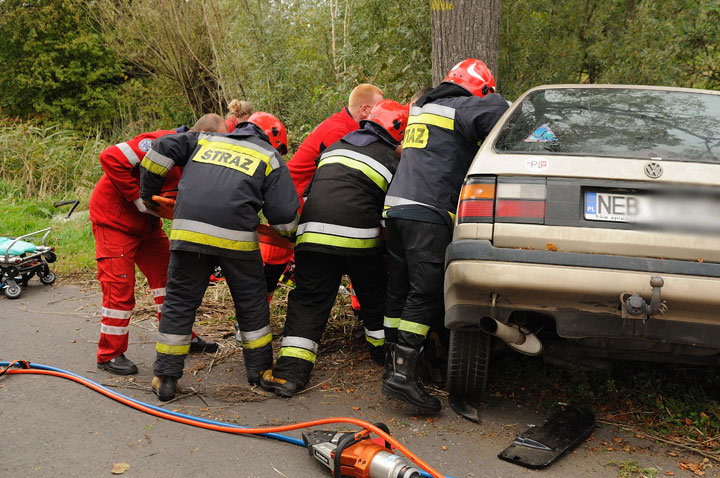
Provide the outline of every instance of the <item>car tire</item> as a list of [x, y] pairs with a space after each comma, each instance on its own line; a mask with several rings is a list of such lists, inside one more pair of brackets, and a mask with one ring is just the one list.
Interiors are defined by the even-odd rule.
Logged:
[[447, 383], [451, 406], [456, 412], [474, 422], [479, 422], [480, 418], [477, 409], [473, 404], [480, 398], [486, 388], [490, 358], [490, 336], [475, 328], [462, 328], [450, 330], [448, 372]]

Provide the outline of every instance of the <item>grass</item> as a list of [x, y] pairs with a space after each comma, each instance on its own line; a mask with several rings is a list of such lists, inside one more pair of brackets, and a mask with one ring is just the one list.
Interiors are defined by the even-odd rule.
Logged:
[[605, 464], [605, 466], [610, 466], [617, 467], [619, 472], [619, 477], [624, 478], [655, 478], [659, 476], [660, 470], [650, 467], [644, 468], [640, 467], [636, 461], [632, 460], [627, 460], [622, 462], [612, 461]]

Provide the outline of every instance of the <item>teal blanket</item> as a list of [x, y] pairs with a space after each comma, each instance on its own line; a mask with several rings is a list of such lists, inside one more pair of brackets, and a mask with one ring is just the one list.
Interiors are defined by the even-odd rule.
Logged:
[[[11, 247], [9, 251], [9, 255], [20, 255], [26, 253], [34, 252], [36, 250], [36, 246], [31, 243], [23, 241], [18, 241]], [[13, 241], [13, 239], [3, 238], [5, 237], [0, 237], [0, 255], [5, 255], [8, 248]]]

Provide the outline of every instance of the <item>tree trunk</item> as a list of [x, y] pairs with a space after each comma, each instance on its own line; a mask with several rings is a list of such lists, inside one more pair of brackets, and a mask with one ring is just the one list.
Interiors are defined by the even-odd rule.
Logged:
[[432, 77], [433, 85], [439, 84], [453, 66], [460, 61], [467, 58], [474, 58], [484, 61], [493, 73], [497, 74], [500, 24], [501, 0], [430, 0], [432, 39]]

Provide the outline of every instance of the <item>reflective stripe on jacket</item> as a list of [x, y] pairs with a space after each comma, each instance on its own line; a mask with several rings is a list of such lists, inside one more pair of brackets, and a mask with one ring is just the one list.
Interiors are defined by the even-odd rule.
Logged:
[[[139, 165], [154, 140], [165, 135], [174, 134], [174, 131], [159, 130], [141, 134], [130, 140], [108, 147], [100, 153], [99, 158], [104, 173], [93, 190], [89, 206], [90, 218], [93, 223], [125, 232], [130, 235], [141, 236], [152, 232], [161, 226], [161, 220], [150, 214], [141, 213], [132, 202], [140, 196]], [[176, 189], [181, 173], [181, 168], [175, 168], [166, 175], [162, 190]]]
[[[491, 94], [482, 98], [475, 96], [453, 96], [436, 98], [431, 102], [420, 105], [420, 100], [411, 110], [403, 143], [402, 158], [394, 179], [387, 193], [385, 204], [391, 211], [388, 216], [393, 216], [392, 210], [406, 208], [429, 208], [441, 213], [450, 223], [453, 218], [463, 180], [479, 146], [509, 105], [499, 94]], [[447, 85], [441, 84], [440, 88], [447, 89]]]
[[258, 213], [261, 209], [268, 221], [281, 235], [289, 236], [295, 233], [297, 226], [297, 211], [299, 203], [287, 169], [280, 155], [270, 144], [263, 132], [253, 124], [247, 123], [231, 133], [202, 133], [192, 132], [164, 137], [155, 142], [141, 163], [141, 198], [146, 199], [156, 193], [164, 175], [175, 165], [184, 166], [175, 207], [172, 232], [170, 236], [171, 250], [183, 250], [241, 258], [246, 252], [258, 250], [256, 227], [259, 223]]
[[359, 254], [376, 253], [382, 246], [380, 221], [385, 194], [396, 170], [399, 159], [391, 146], [381, 140], [359, 147], [342, 140], [326, 149], [319, 159], [317, 170], [307, 190], [308, 195], [302, 212], [297, 234], [296, 250], [314, 250], [320, 252], [343, 254]]

